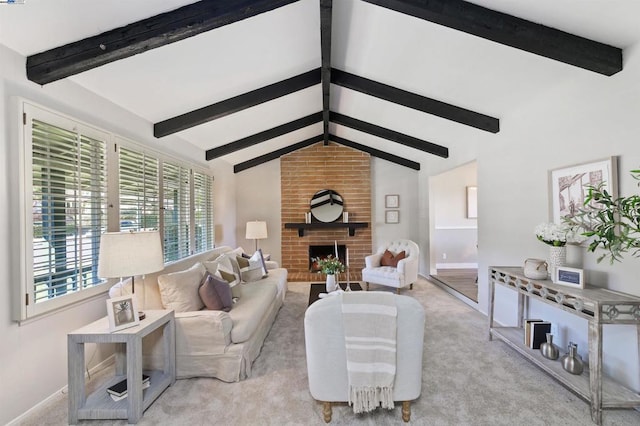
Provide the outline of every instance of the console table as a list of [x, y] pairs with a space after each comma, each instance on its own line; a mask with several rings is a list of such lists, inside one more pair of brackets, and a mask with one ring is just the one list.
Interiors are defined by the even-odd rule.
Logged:
[[[581, 289], [555, 284], [549, 280], [532, 280], [525, 277], [522, 268], [514, 267], [489, 267], [490, 300], [489, 305], [489, 340], [495, 337], [503, 341], [590, 404], [592, 420], [599, 426], [602, 422], [602, 410], [609, 408], [631, 408], [640, 406], [640, 394], [634, 392], [602, 375], [602, 333], [604, 324], [624, 324], [636, 326], [640, 337], [640, 298], [600, 288], [589, 286]], [[550, 360], [543, 357], [539, 350], [534, 350], [524, 345], [524, 334], [523, 323], [530, 299], [534, 299], [588, 320], [589, 366], [582, 375], [573, 375], [565, 371], [558, 360]], [[494, 325], [495, 284], [506, 287], [518, 292], [518, 327], [498, 327]]]
[[[145, 319], [137, 326], [110, 333], [107, 317], [103, 318], [68, 334], [69, 424], [77, 424], [79, 419], [128, 419], [128, 423], [137, 423], [142, 416], [143, 411], [169, 386], [175, 383], [175, 327], [173, 310], [147, 310]], [[115, 364], [115, 376], [100, 387], [88, 397], [85, 393], [85, 353], [84, 343], [116, 343]], [[164, 348], [164, 370], [144, 371], [150, 378], [150, 387], [143, 390], [142, 383], [142, 339], [158, 328], [162, 328]], [[126, 378], [128, 396], [120, 401], [113, 401], [106, 389]]]

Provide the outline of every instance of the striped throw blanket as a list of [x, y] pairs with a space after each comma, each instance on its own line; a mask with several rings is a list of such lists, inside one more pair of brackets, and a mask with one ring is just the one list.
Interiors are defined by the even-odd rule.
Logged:
[[393, 294], [385, 292], [344, 292], [342, 296], [342, 312], [346, 345], [347, 366], [349, 383], [349, 404], [353, 406], [354, 413], [371, 412], [381, 404], [383, 408], [394, 409], [393, 394], [393, 387], [396, 370], [396, 326], [397, 310]]

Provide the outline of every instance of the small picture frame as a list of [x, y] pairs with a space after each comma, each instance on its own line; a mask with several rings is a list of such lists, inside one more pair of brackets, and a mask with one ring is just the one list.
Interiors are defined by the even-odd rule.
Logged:
[[557, 284], [583, 289], [584, 287], [584, 273], [583, 269], [561, 266], [556, 268], [555, 276], [553, 282]]
[[385, 195], [385, 208], [398, 208], [399, 206], [399, 195], [395, 194]]
[[106, 300], [108, 319], [110, 332], [116, 331], [135, 326], [139, 324], [138, 312], [136, 299], [134, 295], [127, 295], [108, 299]]
[[385, 213], [385, 223], [390, 224], [395, 224], [399, 223], [399, 210], [387, 210]]

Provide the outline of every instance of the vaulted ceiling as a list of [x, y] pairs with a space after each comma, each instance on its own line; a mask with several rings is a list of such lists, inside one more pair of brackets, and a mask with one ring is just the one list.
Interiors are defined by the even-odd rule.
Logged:
[[623, 51], [640, 40], [640, 30], [636, 20], [640, 7], [634, 0], [538, 0], [534, 1], [476, 0], [472, 3], [454, 0], [224, 0], [195, 2], [191, 0], [139, 0], [128, 2], [88, 2], [80, 0], [30, 0], [24, 5], [0, 6], [0, 43], [26, 56], [25, 74], [35, 83], [47, 85], [66, 78], [153, 123], [153, 136], [161, 139], [171, 133], [202, 150], [205, 159], [220, 158], [232, 164], [236, 173], [310, 144], [330, 140], [415, 169], [429, 156], [447, 159], [451, 144], [457, 149], [498, 132], [509, 112], [545, 91], [576, 78], [610, 79], [623, 70]]

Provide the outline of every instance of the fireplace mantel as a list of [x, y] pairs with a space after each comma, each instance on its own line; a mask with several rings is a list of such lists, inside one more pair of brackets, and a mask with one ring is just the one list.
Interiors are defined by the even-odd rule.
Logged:
[[303, 237], [305, 229], [327, 229], [344, 228], [348, 228], [348, 232], [349, 236], [355, 236], [355, 229], [360, 228], [368, 228], [368, 222], [331, 222], [327, 223], [321, 222], [313, 222], [311, 223], [285, 223], [285, 229], [298, 229], [298, 237]]

